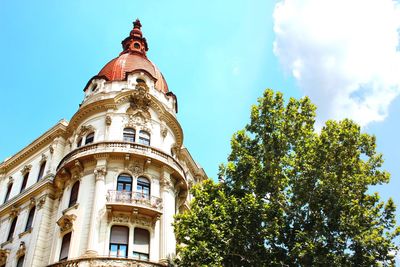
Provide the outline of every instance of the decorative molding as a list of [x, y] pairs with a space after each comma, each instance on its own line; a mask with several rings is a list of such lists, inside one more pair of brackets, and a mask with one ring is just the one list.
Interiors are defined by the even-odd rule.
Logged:
[[43, 164], [42, 163], [47, 161], [47, 156], [43, 153], [41, 156], [41, 161], [40, 159], [39, 164]]
[[73, 230], [73, 223], [76, 218], [76, 215], [72, 214], [70, 215], [64, 214], [57, 222], [58, 226], [59, 224], [61, 234], [62, 234], [68, 231]]
[[125, 214], [112, 214], [112, 217], [111, 222], [114, 223], [129, 223], [131, 218], [130, 217], [132, 216]]
[[63, 210], [62, 213], [64, 215], [69, 211], [75, 209], [77, 209], [79, 207], [79, 203], [78, 203], [74, 204], [74, 205]]
[[10, 212], [9, 213], [9, 218], [10, 220], [18, 216], [20, 211], [20, 207], [19, 207], [15, 205], [14, 204], [11, 208]]
[[28, 207], [31, 208], [35, 206], [36, 205], [36, 201], [34, 197], [31, 197], [30, 200]]
[[107, 115], [105, 118], [105, 122], [107, 126], [110, 126], [112, 122], [112, 119], [110, 115]]
[[134, 162], [130, 164], [127, 169], [136, 177], [137, 177], [143, 173], [143, 168], [139, 162]]
[[11, 176], [9, 176], [9, 178], [8, 185], [12, 184], [14, 181], [13, 177]]
[[77, 133], [77, 134], [79, 137], [83, 137], [86, 134], [91, 132], [95, 132], [96, 129], [91, 125], [86, 125], [88, 126], [81, 126]]
[[17, 258], [21, 257], [21, 256], [25, 255], [26, 249], [25, 242], [23, 241], [21, 241], [18, 249], [16, 253]]
[[31, 233], [33, 228], [32, 227], [27, 230], [19, 234], [18, 235], [19, 239], [20, 238], [27, 234]]
[[161, 123], [160, 126], [160, 134], [164, 140], [167, 135], [168, 131], [168, 130], [166, 126], [165, 127], [164, 123]]
[[107, 171], [106, 166], [99, 166], [94, 169], [94, 174], [96, 181], [100, 180], [104, 180], [107, 173]]
[[21, 172], [23, 176], [30, 172], [30, 171], [32, 167], [32, 165], [30, 164], [26, 164], [28, 165], [25, 165], [21, 171]]
[[[9, 255], [10, 251], [9, 249], [0, 249], [0, 265], [2, 266], [6, 264], [8, 255]], [[3, 242], [2, 246], [4, 244]]]
[[47, 194], [44, 195], [40, 197], [39, 198], [37, 201], [37, 207], [39, 211], [42, 207], [43, 207], [45, 203], [47, 198]]

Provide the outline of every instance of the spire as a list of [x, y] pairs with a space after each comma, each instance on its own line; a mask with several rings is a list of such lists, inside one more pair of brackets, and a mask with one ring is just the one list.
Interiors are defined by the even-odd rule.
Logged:
[[146, 39], [143, 36], [141, 29], [142, 26], [139, 19], [135, 19], [137, 20], [133, 22], [133, 28], [131, 31], [129, 36], [122, 41], [122, 46], [123, 50], [120, 54], [131, 53], [136, 53], [142, 55], [146, 58], [146, 51], [148, 51], [148, 47]]

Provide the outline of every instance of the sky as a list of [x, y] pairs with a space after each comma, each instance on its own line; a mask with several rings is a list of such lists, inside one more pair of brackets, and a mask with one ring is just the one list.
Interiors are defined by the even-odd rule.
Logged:
[[359, 123], [364, 131], [377, 136], [377, 150], [385, 156], [384, 168], [392, 174], [391, 183], [370, 189], [380, 193], [383, 199], [392, 196], [400, 207], [399, 134], [400, 94], [400, 3], [392, 0], [363, 0], [211, 1], [92, 1], [41, 1], [0, 1], [0, 84], [1, 100], [0, 161], [16, 153], [63, 118], [69, 120], [77, 110], [83, 98], [83, 89], [89, 79], [98, 73], [103, 66], [121, 52], [120, 42], [128, 35], [136, 18], [141, 19], [143, 32], [149, 44], [148, 56], [161, 70], [170, 88], [178, 97], [179, 110], [178, 117], [184, 131], [184, 143], [193, 157], [205, 170], [209, 177], [216, 178], [219, 164], [225, 162], [230, 149], [230, 138], [235, 131], [242, 129], [249, 120], [250, 107], [267, 87], [283, 92], [286, 98], [309, 96], [318, 107], [318, 128], [328, 119], [341, 119], [348, 117]]

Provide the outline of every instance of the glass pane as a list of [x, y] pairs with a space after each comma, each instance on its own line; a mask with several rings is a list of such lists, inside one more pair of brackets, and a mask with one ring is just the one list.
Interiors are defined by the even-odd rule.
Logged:
[[118, 245], [114, 244], [110, 244], [110, 254], [109, 252], [110, 256], [118, 257], [117, 256], [118, 250]]
[[127, 246], [125, 245], [119, 245], [119, 252], [118, 256], [121, 257], [127, 257]]
[[85, 144], [88, 144], [93, 143], [94, 139], [94, 133], [91, 133], [86, 136]]

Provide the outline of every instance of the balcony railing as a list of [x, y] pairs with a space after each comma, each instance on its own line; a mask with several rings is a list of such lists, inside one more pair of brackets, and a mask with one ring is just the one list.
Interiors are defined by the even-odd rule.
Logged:
[[94, 143], [80, 147], [72, 151], [65, 156], [58, 165], [57, 170], [60, 170], [63, 166], [69, 162], [82, 156], [86, 156], [91, 154], [108, 153], [133, 153], [137, 154], [150, 156], [150, 157], [167, 164], [174, 168], [182, 177], [186, 178], [185, 172], [182, 166], [171, 156], [153, 147], [137, 143], [133, 143], [118, 141], [107, 141]]
[[155, 209], [153, 210], [161, 211], [162, 209], [162, 199], [158, 197], [152, 196], [149, 195], [142, 192], [119, 191], [115, 190], [109, 190], [107, 196], [106, 195], [107, 203], [110, 204], [114, 203], [119, 204], [128, 204], [136, 206], [140, 206], [146, 208]]
[[59, 262], [48, 265], [47, 267], [69, 267], [92, 266], [107, 266], [120, 267], [132, 266], [155, 267], [161, 267], [166, 265], [154, 262], [148, 261], [143, 261], [135, 259], [125, 258], [118, 258], [106, 256], [99, 256], [95, 257], [84, 257], [77, 259], [73, 259]]

